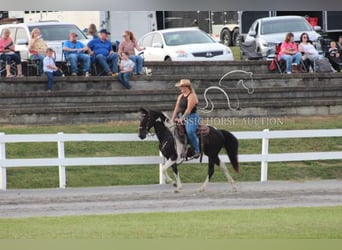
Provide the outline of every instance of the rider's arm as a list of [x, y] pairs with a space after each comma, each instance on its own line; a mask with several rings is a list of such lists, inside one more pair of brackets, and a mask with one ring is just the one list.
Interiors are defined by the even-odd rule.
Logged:
[[172, 117], [172, 121], [174, 121], [176, 119], [179, 109], [179, 104], [181, 97], [181, 95], [180, 94], [178, 98], [177, 99], [177, 100], [174, 110]]

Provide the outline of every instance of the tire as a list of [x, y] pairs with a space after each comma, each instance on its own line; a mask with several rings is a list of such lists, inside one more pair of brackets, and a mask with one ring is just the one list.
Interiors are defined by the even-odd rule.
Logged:
[[163, 60], [166, 62], [171, 62], [173, 60], [169, 57], [167, 57]]
[[232, 45], [235, 46], [239, 46], [240, 42], [240, 37], [239, 39], [240, 33], [238, 28], [237, 28], [235, 29], [234, 30], [232, 36]]
[[231, 32], [227, 29], [224, 29], [221, 33], [221, 42], [222, 44], [227, 46], [231, 46], [232, 42], [232, 36]]

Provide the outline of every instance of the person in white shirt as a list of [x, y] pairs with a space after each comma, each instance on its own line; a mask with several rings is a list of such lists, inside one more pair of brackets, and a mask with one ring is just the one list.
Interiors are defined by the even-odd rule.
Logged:
[[319, 53], [311, 42], [310, 43], [309, 37], [307, 33], [303, 33], [300, 37], [300, 43], [298, 47], [300, 52], [303, 53], [303, 60], [308, 59], [313, 62], [321, 57], [319, 54]]
[[121, 56], [120, 68], [120, 72], [118, 76], [119, 81], [121, 82], [126, 89], [130, 89], [132, 88], [129, 82], [129, 77], [131, 76], [135, 65], [133, 61], [129, 59], [129, 53], [125, 52], [122, 52], [120, 56]]
[[43, 61], [43, 69], [48, 78], [48, 90], [49, 92], [52, 90], [54, 82], [54, 77], [57, 76], [62, 76], [63, 74], [56, 65], [53, 57], [53, 53], [54, 53], [53, 49], [49, 48], [48, 48], [46, 52], [46, 56]]

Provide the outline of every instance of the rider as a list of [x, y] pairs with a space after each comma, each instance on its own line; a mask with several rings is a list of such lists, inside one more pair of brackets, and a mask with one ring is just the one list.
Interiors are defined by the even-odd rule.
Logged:
[[177, 123], [184, 123], [186, 132], [188, 136], [190, 142], [194, 149], [195, 153], [193, 157], [198, 159], [200, 155], [199, 142], [198, 138], [196, 134], [196, 131], [200, 123], [201, 118], [196, 112], [197, 110], [198, 98], [189, 79], [182, 79], [174, 86], [179, 87], [181, 94], [178, 96], [174, 111], [171, 119]]

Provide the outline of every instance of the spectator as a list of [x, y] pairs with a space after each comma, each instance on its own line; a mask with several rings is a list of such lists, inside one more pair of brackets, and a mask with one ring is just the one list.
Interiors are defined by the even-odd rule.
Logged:
[[[104, 71], [107, 75], [113, 76], [117, 75], [118, 71], [118, 54], [113, 51], [112, 44], [108, 39], [108, 35], [110, 35], [110, 34], [106, 29], [102, 29], [100, 32], [100, 37], [92, 40], [88, 43], [87, 48], [88, 49], [90, 54], [95, 62], [96, 63], [100, 64]], [[111, 70], [108, 64], [108, 63], [109, 61], [112, 65], [112, 69]]]
[[48, 90], [49, 92], [52, 90], [54, 82], [54, 77], [57, 76], [62, 76], [63, 74], [55, 64], [55, 62], [53, 56], [54, 51], [50, 48], [48, 48], [46, 52], [46, 57], [44, 58], [43, 63], [44, 71], [48, 78]]
[[34, 28], [31, 33], [31, 38], [29, 42], [29, 49], [30, 59], [39, 59], [39, 69], [41, 75], [43, 72], [43, 62], [47, 48], [48, 48], [47, 45], [43, 39], [40, 31], [38, 28]]
[[309, 67], [315, 63], [315, 61], [322, 57], [323, 56], [320, 56], [318, 51], [316, 49], [311, 42], [307, 33], [302, 33], [300, 37], [300, 43], [298, 47], [299, 52], [301, 52], [303, 56], [303, 60], [306, 62], [308, 60], [310, 61], [309, 65], [306, 65]]
[[135, 67], [133, 71], [134, 74], [142, 74], [143, 60], [143, 59], [140, 55], [136, 55], [135, 53], [135, 49], [141, 52], [144, 48], [139, 47], [139, 46], [134, 35], [131, 31], [125, 31], [123, 34], [123, 39], [120, 43], [118, 51], [119, 55], [123, 54], [121, 53], [126, 51], [129, 55], [129, 59], [133, 61], [135, 63]]
[[97, 29], [96, 25], [94, 24], [90, 24], [88, 28], [87, 33], [88, 36], [92, 36], [93, 39], [98, 38]]
[[14, 44], [12, 39], [10, 36], [10, 30], [8, 29], [4, 29], [3, 31], [3, 35], [0, 39], [0, 55], [6, 62], [6, 77], [13, 77], [15, 76], [11, 74], [11, 62], [13, 61], [16, 63], [17, 67], [17, 76], [19, 77], [23, 77], [22, 70], [21, 58], [19, 53], [16, 53]]
[[338, 39], [337, 46], [338, 49], [341, 54], [342, 52], [342, 35], [340, 35]]
[[84, 52], [88, 51], [87, 50], [86, 46], [84, 44], [77, 40], [77, 34], [73, 32], [72, 31], [69, 35], [69, 40], [64, 43], [63, 49], [65, 56], [66, 59], [70, 61], [71, 65], [71, 68], [72, 76], [77, 76], [78, 70], [78, 62], [82, 63], [83, 68], [82, 72], [84, 76], [88, 77], [89, 75], [90, 63], [90, 56]]
[[302, 72], [300, 63], [301, 61], [301, 54], [298, 50], [297, 44], [294, 41], [294, 37], [293, 33], [287, 33], [285, 40], [281, 45], [281, 47], [278, 60], [279, 59], [281, 59], [286, 61], [286, 72], [287, 74], [291, 74], [291, 72], [295, 73]]
[[337, 45], [335, 41], [331, 41], [330, 46], [328, 53], [328, 58], [333, 68], [338, 72], [342, 71], [341, 70], [342, 58], [341, 52], [338, 50]]
[[132, 88], [129, 82], [129, 77], [131, 76], [135, 65], [133, 61], [129, 59], [129, 53], [127, 52], [121, 52], [120, 57], [121, 57], [120, 68], [120, 72], [118, 76], [119, 81], [121, 82], [126, 89], [130, 89]]

